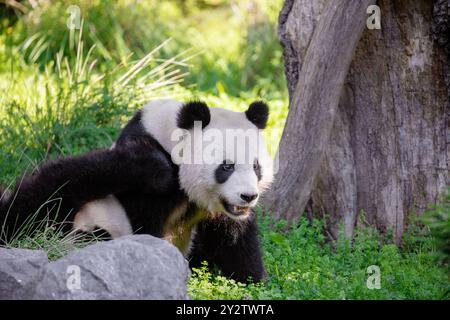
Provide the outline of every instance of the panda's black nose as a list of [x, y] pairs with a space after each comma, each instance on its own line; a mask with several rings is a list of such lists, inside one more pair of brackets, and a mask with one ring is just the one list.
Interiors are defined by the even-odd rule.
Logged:
[[240, 195], [241, 199], [242, 199], [248, 203], [252, 202], [252, 201], [258, 197], [258, 194], [242, 194]]

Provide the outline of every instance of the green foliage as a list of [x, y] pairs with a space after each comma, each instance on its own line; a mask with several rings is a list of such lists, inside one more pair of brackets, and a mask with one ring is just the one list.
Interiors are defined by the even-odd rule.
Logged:
[[[275, 153], [287, 113], [287, 100], [281, 65], [278, 60], [282, 53], [275, 36], [275, 23], [281, 0], [256, 2], [238, 1], [231, 4], [226, 1], [194, 1], [183, 9], [178, 1], [68, 1], [46, 2], [25, 14], [13, 25], [0, 31], [0, 144], [2, 151], [0, 155], [0, 183], [8, 184], [26, 169], [31, 170], [43, 161], [64, 154], [77, 154], [110, 145], [129, 116], [146, 101], [159, 96], [169, 96], [181, 98], [200, 97], [212, 105], [243, 111], [253, 99], [264, 98], [271, 104], [272, 111], [266, 135], [271, 152]], [[69, 5], [80, 5], [82, 16], [81, 31], [66, 28]], [[139, 73], [131, 72], [137, 65]]]
[[[3, 151], [0, 155], [1, 173], [5, 178], [16, 176], [27, 167], [34, 166], [46, 158], [62, 154], [75, 154], [111, 145], [119, 129], [135, 110], [145, 102], [159, 95], [164, 95], [168, 89], [178, 83], [183, 75], [179, 68], [180, 62], [175, 59], [164, 60], [158, 57], [158, 51], [167, 41], [139, 60], [131, 62], [125, 67], [120, 65], [113, 69], [102, 72], [94, 68], [96, 60], [91, 57], [95, 51], [94, 46], [83, 56], [83, 48], [82, 33], [78, 33], [79, 38], [76, 46], [77, 56], [73, 61], [57, 53], [55, 62], [46, 65], [44, 74], [38, 71], [34, 65], [22, 67], [13, 61], [5, 61], [11, 65], [12, 72], [0, 76], [0, 89], [3, 93], [1, 101], [0, 118], [1, 131], [0, 142]], [[176, 94], [176, 90], [170, 90], [171, 94]]]
[[430, 229], [432, 235], [433, 235], [435, 244], [439, 251], [441, 261], [446, 264], [450, 272], [450, 187], [443, 198], [443, 200], [440, 204], [432, 206], [428, 212], [426, 212], [422, 220]]
[[161, 51], [161, 56], [166, 59], [190, 49], [199, 54], [192, 60], [192, 71], [188, 79], [189, 83], [195, 83], [200, 90], [216, 93], [223, 88], [232, 95], [238, 95], [243, 91], [253, 91], [257, 94], [272, 95], [274, 90], [285, 92], [285, 82], [282, 68], [280, 67], [281, 49], [276, 36], [276, 24], [277, 16], [282, 4], [281, 0], [196, 1], [156, 0], [147, 1], [125, 0], [116, 1], [64, 0], [62, 1], [50, 1], [26, 14], [16, 25], [11, 36], [13, 45], [20, 45], [28, 63], [36, 63], [43, 67], [59, 52], [73, 60], [77, 58], [74, 52], [76, 37], [66, 26], [70, 14], [67, 10], [70, 5], [78, 5], [84, 22], [82, 27], [86, 42], [85, 51], [93, 45], [97, 46], [100, 65], [104, 69], [123, 61], [132, 54], [139, 59], [157, 45], [170, 37], [175, 40]]
[[188, 289], [188, 294], [196, 299], [216, 299], [229, 300], [233, 299], [237, 300], [248, 299], [252, 299], [251, 290], [259, 290], [260, 285], [256, 284], [246, 285], [220, 275], [212, 275], [208, 270], [208, 265], [205, 261], [200, 269], [194, 268]]
[[[430, 236], [423, 236], [424, 246], [409, 252], [401, 251], [396, 245], [389, 243], [382, 243], [378, 234], [374, 229], [366, 227], [357, 229], [355, 239], [351, 241], [342, 237], [334, 246], [323, 237], [323, 222], [316, 220], [311, 223], [302, 218], [298, 226], [294, 226], [285, 232], [286, 222], [276, 222], [266, 216], [261, 219], [260, 223], [265, 264], [269, 275], [267, 283], [244, 285], [226, 279], [216, 272], [208, 272], [206, 264], [199, 270], [195, 270], [189, 285], [189, 292], [194, 299], [444, 299], [450, 288], [448, 274], [437, 264]], [[369, 276], [366, 269], [372, 265], [379, 266], [381, 274], [381, 289], [367, 289], [366, 282]]]

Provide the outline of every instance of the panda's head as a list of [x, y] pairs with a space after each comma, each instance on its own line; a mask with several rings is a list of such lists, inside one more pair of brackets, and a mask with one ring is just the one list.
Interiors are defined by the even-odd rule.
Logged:
[[184, 189], [191, 201], [215, 214], [224, 214], [236, 220], [244, 220], [250, 216], [251, 208], [256, 205], [264, 190], [268, 188], [273, 178], [273, 164], [261, 132], [266, 126], [268, 118], [268, 106], [262, 102], [253, 102], [246, 112], [235, 112], [218, 108], [210, 108], [202, 102], [191, 102], [185, 104], [180, 108], [177, 119], [177, 125], [184, 133], [180, 138], [182, 149], [178, 154], [182, 156], [179, 168], [180, 185]]

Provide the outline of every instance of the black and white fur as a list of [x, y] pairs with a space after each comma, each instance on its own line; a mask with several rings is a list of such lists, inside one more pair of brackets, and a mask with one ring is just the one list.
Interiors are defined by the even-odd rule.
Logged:
[[[256, 281], [263, 279], [265, 275], [259, 244], [257, 227], [253, 210], [262, 192], [270, 185], [273, 176], [272, 163], [264, 143], [253, 145], [240, 145], [231, 153], [226, 142], [222, 151], [214, 155], [217, 161], [208, 164], [176, 163], [171, 156], [175, 147], [203, 138], [203, 148], [209, 148], [207, 138], [188, 135], [195, 130], [194, 121], [201, 121], [201, 128], [205, 133], [211, 130], [222, 133], [230, 129], [250, 130], [260, 137], [260, 129], [264, 129], [268, 118], [268, 108], [263, 102], [255, 102], [243, 113], [216, 108], [210, 108], [202, 102], [183, 103], [168, 99], [154, 101], [148, 104], [131, 119], [111, 149], [95, 151], [81, 156], [64, 158], [44, 164], [35, 175], [21, 177], [14, 192], [0, 198], [0, 220], [3, 224], [1, 239], [8, 240], [21, 225], [33, 214], [39, 218], [49, 217], [57, 221], [66, 220], [65, 231], [77, 230], [89, 232], [97, 228], [105, 229], [113, 238], [132, 233], [144, 233], [167, 239], [179, 248], [188, 257], [191, 266], [197, 266], [205, 260], [221, 269], [224, 274], [240, 281], [247, 281], [249, 277]], [[235, 158], [244, 152], [249, 161], [244, 163], [237, 162]], [[185, 134], [178, 140], [173, 138], [173, 133], [181, 128]]]

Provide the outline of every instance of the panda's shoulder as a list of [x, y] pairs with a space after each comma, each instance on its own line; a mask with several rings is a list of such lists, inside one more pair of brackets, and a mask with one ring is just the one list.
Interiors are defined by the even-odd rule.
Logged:
[[135, 114], [122, 130], [119, 136], [119, 141], [124, 138], [127, 137], [134, 136], [145, 135], [145, 130], [142, 124], [142, 110], [138, 110]]
[[126, 148], [139, 146], [146, 147], [154, 147], [158, 150], [167, 153], [167, 150], [171, 148], [170, 141], [170, 134], [176, 125], [176, 116], [182, 103], [178, 101], [170, 99], [159, 99], [148, 103], [134, 115], [122, 130], [116, 142], [114, 143], [113, 148]]
[[168, 99], [159, 99], [161, 100], [156, 100], [149, 103], [142, 108], [141, 113], [140, 124], [145, 132], [150, 135], [168, 152], [173, 149], [175, 143], [177, 143], [170, 138], [178, 127], [176, 122], [177, 116], [183, 104], [183, 103], [176, 100]]

